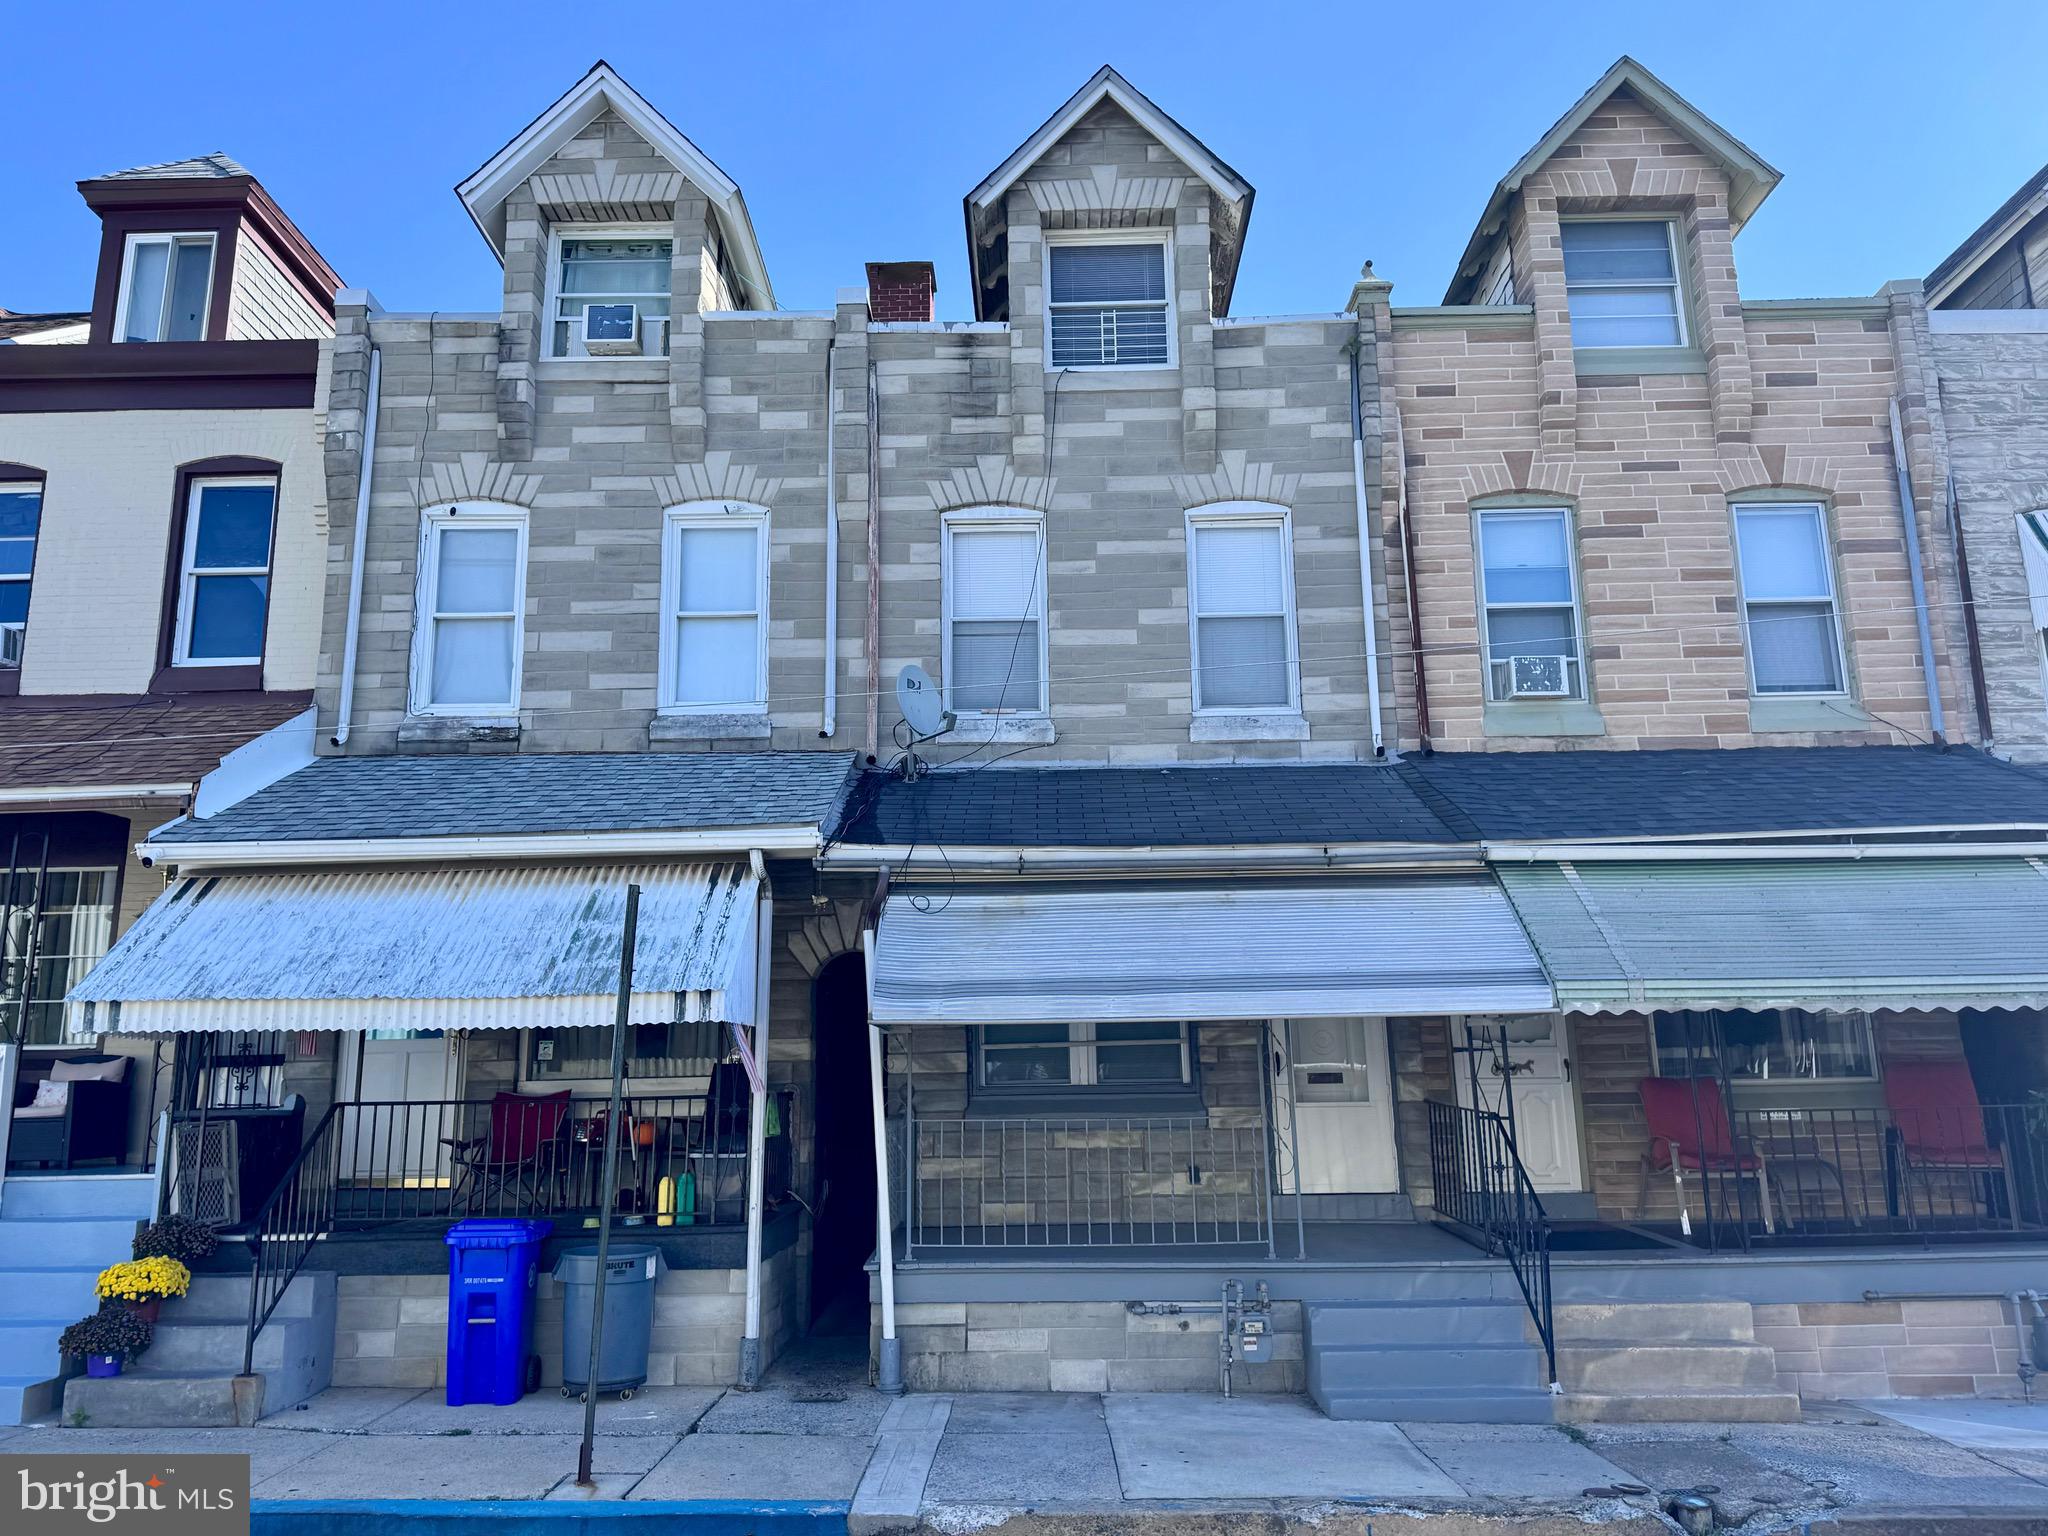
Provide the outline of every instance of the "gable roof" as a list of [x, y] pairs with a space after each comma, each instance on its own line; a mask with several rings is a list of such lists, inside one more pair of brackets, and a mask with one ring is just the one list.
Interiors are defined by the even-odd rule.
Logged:
[[223, 152], [215, 152], [186, 159], [136, 167], [107, 173], [95, 180], [200, 179], [218, 179], [253, 176], [249, 170]]
[[762, 309], [773, 309], [774, 299], [759, 243], [738, 184], [621, 77], [606, 61], [599, 60], [588, 73], [474, 172], [457, 185], [458, 196], [497, 256], [504, 258], [505, 204], [512, 192], [603, 111], [611, 110], [698, 188], [713, 203], [735, 261]]
[[1446, 305], [1470, 302], [1470, 290], [1485, 266], [1511, 201], [1528, 177], [1545, 165], [1608, 99], [1624, 88], [1720, 164], [1729, 176], [1731, 233], [1739, 231], [1783, 175], [1633, 58], [1624, 54], [1515, 164], [1494, 189], [1463, 254], [1444, 298]]
[[2012, 195], [1991, 216], [1932, 270], [1925, 281], [1927, 302], [1932, 307], [1939, 306], [1988, 260], [2038, 217], [2048, 212], [2048, 166], [2044, 166]]
[[987, 319], [985, 298], [988, 288], [981, 270], [982, 233], [1000, 218], [1003, 195], [1057, 143], [1105, 99], [1114, 103], [1171, 152], [1215, 193], [1230, 212], [1230, 228], [1224, 231], [1230, 259], [1219, 265], [1216, 313], [1226, 313], [1236, 274], [1236, 257], [1256, 194], [1252, 185], [1197, 138], [1113, 69], [1106, 64], [963, 199], [977, 318]]

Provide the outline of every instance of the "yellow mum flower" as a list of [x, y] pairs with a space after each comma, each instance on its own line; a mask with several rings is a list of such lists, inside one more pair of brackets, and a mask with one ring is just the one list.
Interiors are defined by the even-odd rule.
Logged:
[[140, 1301], [161, 1297], [182, 1297], [189, 1292], [191, 1273], [183, 1263], [166, 1257], [154, 1256], [148, 1258], [117, 1263], [102, 1271], [97, 1279], [96, 1292], [99, 1298]]

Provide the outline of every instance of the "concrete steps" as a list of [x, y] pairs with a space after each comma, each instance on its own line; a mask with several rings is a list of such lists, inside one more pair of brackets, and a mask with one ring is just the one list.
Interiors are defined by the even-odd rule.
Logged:
[[1560, 1422], [1793, 1422], [1799, 1417], [1799, 1398], [1778, 1388], [1774, 1351], [1755, 1340], [1751, 1308], [1746, 1302], [1593, 1304], [1558, 1307], [1556, 1313]]
[[1526, 1337], [1520, 1303], [1449, 1301], [1308, 1303], [1303, 1306], [1308, 1393], [1330, 1418], [1491, 1423], [1550, 1423], [1554, 1398], [1545, 1385], [1543, 1352]]
[[96, 1307], [95, 1280], [101, 1268], [129, 1257], [137, 1223], [147, 1220], [154, 1206], [155, 1182], [149, 1175], [15, 1175], [0, 1185], [0, 1424], [21, 1423], [54, 1411], [61, 1393], [65, 1366], [56, 1346], [61, 1330]]
[[101, 1379], [74, 1377], [65, 1385], [63, 1411], [66, 1421], [100, 1427], [236, 1427], [293, 1407], [328, 1387], [332, 1373], [336, 1282], [333, 1273], [309, 1271], [297, 1275], [255, 1341], [254, 1379], [239, 1382], [248, 1319], [251, 1279], [246, 1275], [196, 1275], [186, 1297], [164, 1302], [152, 1347], [120, 1376]]

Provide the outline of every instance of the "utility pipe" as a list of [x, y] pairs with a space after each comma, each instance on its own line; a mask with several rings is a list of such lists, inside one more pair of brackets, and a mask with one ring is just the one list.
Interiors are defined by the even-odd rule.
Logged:
[[[880, 1351], [877, 1366], [877, 1389], [886, 1395], [900, 1395], [903, 1391], [901, 1342], [896, 1333], [893, 1236], [888, 1159], [883, 1033], [878, 1025], [869, 1024], [870, 1083], [872, 1098], [877, 1197], [877, 1260], [882, 1312]], [[906, 1159], [913, 1154], [906, 1148]]]
[[360, 632], [368, 524], [370, 512], [381, 382], [381, 354], [373, 339], [369, 346], [369, 368], [359, 464], [359, 476], [352, 543], [351, 571], [346, 613], [344, 644], [336, 726], [331, 744], [345, 746], [350, 734]]
[[1893, 455], [1903, 522], [1910, 580], [1930, 714], [1931, 734], [1945, 743], [1945, 721], [1932, 639], [1916, 510], [1905, 452], [1904, 434], [1896, 396], [1888, 401]]
[[1992, 748], [1995, 740], [1972, 583], [1955, 476], [1952, 470], [1946, 480], [1946, 506], [1949, 534], [1955, 550], [1959, 591], [1965, 617], [1964, 631], [1967, 646], [1980, 744], [1988, 750]]
[[747, 1390], [759, 1385], [763, 1368], [761, 1353], [762, 1290], [761, 1274], [765, 1204], [765, 1139], [768, 1097], [767, 1087], [772, 953], [773, 902], [763, 854], [751, 849], [749, 859], [758, 891], [753, 1010], [752, 1047], [760, 1082], [753, 1089], [749, 1132], [745, 1318], [739, 1365], [739, 1385]]
[[1353, 429], [1352, 457], [1363, 613], [1363, 630], [1370, 731], [1374, 757], [1384, 757], [1376, 623], [1375, 590], [1372, 573], [1372, 551], [1365, 466], [1361, 372], [1362, 340], [1356, 335], [1348, 345], [1351, 418]]
[[836, 337], [828, 337], [826, 344], [825, 389], [825, 535], [824, 646], [821, 737], [830, 738], [836, 731], [836, 675], [838, 552], [839, 537], [835, 447], [836, 439]]
[[1395, 447], [1397, 462], [1396, 508], [1403, 550], [1404, 582], [1407, 600], [1416, 708], [1416, 728], [1419, 747], [1426, 753], [1430, 750], [1432, 724], [1428, 699], [1422, 623], [1419, 606], [1419, 584], [1416, 572], [1416, 546], [1409, 514], [1403, 420], [1397, 402], [1394, 407]]
[[864, 752], [871, 758], [879, 752], [881, 559], [880, 523], [881, 509], [879, 469], [879, 398], [877, 368], [871, 356], [867, 369], [867, 604], [864, 638], [868, 693]]

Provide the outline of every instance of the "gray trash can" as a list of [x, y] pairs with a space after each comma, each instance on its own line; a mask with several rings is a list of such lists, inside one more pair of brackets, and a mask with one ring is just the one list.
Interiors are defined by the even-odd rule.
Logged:
[[[647, 1380], [655, 1282], [665, 1265], [658, 1250], [650, 1246], [612, 1247], [606, 1260], [605, 1312], [597, 1388], [600, 1393], [617, 1391], [623, 1400]], [[563, 1251], [552, 1274], [563, 1287], [563, 1396], [578, 1396], [586, 1392], [598, 1268], [596, 1248], [592, 1247]]]

